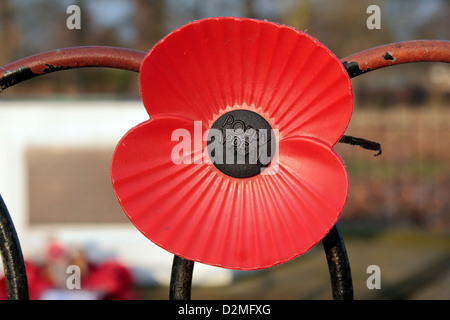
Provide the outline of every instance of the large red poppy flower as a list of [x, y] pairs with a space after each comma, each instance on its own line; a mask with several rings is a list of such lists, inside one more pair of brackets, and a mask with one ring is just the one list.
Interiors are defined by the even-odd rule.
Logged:
[[[334, 54], [312, 37], [293, 28], [269, 22], [243, 18], [221, 17], [194, 21], [174, 31], [159, 42], [148, 52], [141, 65], [139, 82], [142, 100], [150, 118], [129, 131], [118, 144], [113, 156], [111, 170], [113, 186], [122, 208], [136, 227], [153, 242], [172, 253], [187, 259], [221, 267], [245, 270], [265, 268], [284, 262], [302, 254], [319, 242], [335, 224], [345, 204], [348, 191], [348, 178], [343, 162], [332, 148], [342, 136], [350, 120], [353, 106], [353, 96], [349, 76]], [[221, 145], [224, 151], [232, 149], [235, 161], [239, 152], [245, 156], [245, 163], [220, 161]], [[252, 137], [267, 138], [254, 153], [250, 151]], [[266, 150], [267, 161], [260, 164], [260, 150]], [[257, 163], [249, 161], [249, 154], [256, 154]], [[208, 148], [213, 141], [218, 142], [214, 148]], [[229, 131], [233, 139], [226, 139]]]

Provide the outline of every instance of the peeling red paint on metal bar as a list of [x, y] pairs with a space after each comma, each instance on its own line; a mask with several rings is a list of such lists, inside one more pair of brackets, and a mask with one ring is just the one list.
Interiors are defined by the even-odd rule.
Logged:
[[385, 67], [395, 65], [413, 62], [445, 62], [450, 63], [450, 41], [442, 40], [414, 40], [388, 44], [376, 47], [359, 52], [341, 59], [351, 78], [364, 73]]
[[[64, 48], [33, 55], [0, 67], [0, 91], [23, 81], [47, 73], [74, 68], [93, 67], [103, 67], [120, 69], [138, 72], [142, 60], [145, 56], [145, 52], [122, 48], [102, 46], [85, 46]], [[442, 40], [414, 40], [383, 45], [362, 51], [341, 59], [349, 74], [352, 77], [388, 66], [413, 62], [450, 62], [450, 41]]]
[[21, 59], [1, 67], [0, 68], [0, 91], [25, 80], [44, 74], [66, 69], [90, 67], [102, 67], [120, 69], [137, 72], [139, 72], [140, 65], [142, 60], [146, 53], [144, 52], [123, 48], [101, 46], [87, 46], [83, 47], [73, 47], [58, 49], [38, 54]]

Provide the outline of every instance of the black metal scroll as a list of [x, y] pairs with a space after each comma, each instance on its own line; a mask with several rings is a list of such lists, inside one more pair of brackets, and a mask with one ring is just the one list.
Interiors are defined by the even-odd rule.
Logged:
[[4, 270], [6, 281], [7, 296], [9, 300], [28, 300], [29, 296], [28, 291], [28, 286], [26, 270], [22, 252], [17, 234], [13, 223], [3, 199], [0, 194], [0, 249]]

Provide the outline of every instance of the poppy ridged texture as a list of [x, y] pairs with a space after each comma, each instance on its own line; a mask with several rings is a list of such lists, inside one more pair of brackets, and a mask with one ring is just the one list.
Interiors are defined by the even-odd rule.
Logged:
[[139, 80], [141, 98], [150, 118], [128, 131], [119, 142], [113, 155], [111, 166], [111, 178], [116, 195], [124, 211], [132, 222], [148, 239], [168, 251], [186, 259], [231, 269], [252, 270], [274, 266], [303, 254], [320, 241], [336, 223], [344, 207], [348, 192], [348, 176], [343, 162], [333, 148], [347, 128], [353, 109], [353, 92], [347, 72], [334, 54], [314, 38], [293, 28], [275, 23], [245, 18], [219, 17], [194, 21], [172, 32], [156, 44], [146, 55], [141, 65]]

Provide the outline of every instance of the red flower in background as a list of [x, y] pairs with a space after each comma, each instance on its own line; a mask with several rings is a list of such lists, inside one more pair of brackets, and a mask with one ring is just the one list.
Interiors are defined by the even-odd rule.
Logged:
[[[172, 32], [153, 47], [143, 60], [140, 72], [140, 89], [143, 102], [150, 118], [129, 131], [118, 144], [112, 159], [111, 172], [113, 186], [122, 208], [136, 227], [153, 242], [174, 254], [187, 259], [228, 268], [247, 270], [270, 267], [301, 255], [320, 241], [335, 224], [345, 204], [348, 191], [348, 179], [344, 164], [332, 148], [342, 136], [351, 118], [353, 103], [353, 96], [349, 77], [338, 59], [325, 47], [309, 35], [289, 27], [265, 21], [241, 18], [211, 18], [192, 22]], [[234, 161], [239, 154], [246, 158], [244, 164], [215, 161], [222, 150], [233, 151]], [[261, 141], [266, 132], [266, 144], [257, 144], [259, 149], [251, 150], [252, 141]], [[263, 163], [261, 150], [266, 150], [267, 161]], [[249, 160], [252, 155], [256, 157], [256, 163]]]

